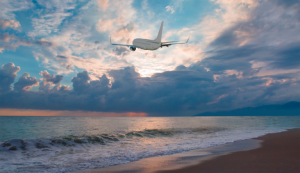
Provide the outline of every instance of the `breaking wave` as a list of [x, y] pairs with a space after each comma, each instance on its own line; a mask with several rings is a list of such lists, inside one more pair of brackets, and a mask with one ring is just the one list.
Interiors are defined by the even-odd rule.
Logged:
[[157, 129], [147, 129], [140, 131], [133, 131], [113, 134], [105, 133], [97, 135], [89, 135], [77, 136], [71, 135], [67, 136], [33, 139], [14, 139], [5, 141], [0, 143], [0, 172], [6, 173], [15, 171], [22, 172], [51, 172], [55, 173], [68, 172], [79, 170], [99, 168], [115, 165], [124, 164], [144, 158], [164, 155], [168, 155], [182, 152], [200, 148], [206, 148], [211, 146], [218, 145], [233, 141], [255, 137], [270, 132], [265, 130], [258, 131], [248, 130], [239, 130], [216, 127], [208, 127], [204, 128], [187, 128]]
[[18, 150], [28, 150], [29, 148], [33, 148], [42, 149], [43, 151], [47, 151], [53, 147], [70, 147], [78, 145], [86, 145], [95, 144], [106, 145], [106, 144], [122, 140], [138, 140], [138, 138], [148, 138], [169, 137], [173, 137], [174, 135], [193, 134], [191, 133], [202, 134], [206, 134], [213, 133], [219, 131], [226, 130], [223, 128], [191, 128], [189, 129], [146, 129], [142, 131], [133, 131], [125, 133], [107, 134], [106, 133], [97, 135], [93, 135], [89, 136], [87, 135], [79, 136], [71, 135], [60, 137], [56, 137], [45, 139], [14, 139], [10, 140], [0, 143], [0, 151], [11, 150], [13, 151]]

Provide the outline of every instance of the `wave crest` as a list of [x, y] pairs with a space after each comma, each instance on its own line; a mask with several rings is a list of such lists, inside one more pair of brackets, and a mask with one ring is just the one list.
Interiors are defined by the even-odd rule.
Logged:
[[89, 135], [79, 136], [71, 135], [59, 137], [55, 137], [46, 139], [14, 139], [10, 140], [0, 143], [0, 151], [6, 151], [10, 150], [13, 151], [18, 150], [22, 150], [39, 149], [43, 151], [49, 151], [53, 147], [73, 147], [79, 145], [98, 145], [96, 144], [105, 145], [108, 143], [116, 142], [120, 141], [124, 139], [129, 140], [133, 140], [133, 138], [138, 141], [138, 138], [152, 138], [167, 137], [171, 137], [175, 135], [181, 135], [194, 133], [199, 134], [204, 134], [213, 133], [219, 131], [225, 130], [224, 128], [206, 127], [199, 128], [195, 128], [175, 129], [147, 129], [140, 131], [133, 131], [125, 133], [107, 134], [106, 133], [97, 135]]

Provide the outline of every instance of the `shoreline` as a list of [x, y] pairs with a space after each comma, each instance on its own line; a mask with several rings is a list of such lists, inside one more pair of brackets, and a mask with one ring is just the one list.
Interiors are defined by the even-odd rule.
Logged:
[[[103, 168], [76, 171], [72, 173], [96, 173], [100, 172], [115, 173], [127, 173], [131, 172], [152, 173], [152, 172], [167, 173], [176, 172], [174, 173], [188, 172], [234, 172], [237, 166], [239, 167], [236, 172], [248, 172], [246, 171], [241, 169], [239, 165], [244, 165], [251, 161], [253, 162], [252, 167], [257, 167], [254, 162], [260, 162], [269, 167], [274, 167], [273, 164], [269, 166], [267, 160], [260, 161], [254, 158], [262, 154], [263, 158], [266, 158], [271, 151], [272, 156], [276, 157], [277, 153], [281, 157], [289, 157], [282, 154], [282, 151], [293, 150], [298, 153], [298, 157], [293, 157], [292, 161], [287, 161], [293, 166], [296, 162], [300, 163], [300, 148], [295, 145], [300, 146], [300, 128], [296, 129], [291, 129], [286, 131], [275, 133], [270, 133], [256, 138], [237, 141], [225, 144], [202, 149], [193, 150], [186, 152], [170, 155], [146, 158], [133, 162], [129, 162], [128, 164], [112, 166]], [[296, 167], [291, 171], [300, 172], [300, 166]], [[269, 170], [264, 169], [263, 172], [274, 172], [274, 170]], [[230, 170], [226, 171], [226, 165], [230, 165]], [[237, 164], [236, 159], [238, 153], [238, 161], [242, 163]], [[261, 172], [258, 170], [251, 170], [250, 172]], [[283, 145], [285, 148], [277, 148]], [[279, 160], [281, 164], [285, 160]], [[278, 162], [275, 158], [274, 164]], [[284, 172], [290, 172], [289, 170]], [[279, 144], [274, 146], [274, 144]], [[250, 154], [254, 152], [254, 154]]]
[[247, 173], [247, 172], [251, 173], [255, 172], [260, 173], [260, 172], [269, 173], [284, 173], [282, 172], [296, 173], [300, 172], [300, 129], [299, 128], [295, 129], [291, 129], [283, 132], [267, 134], [253, 139], [262, 140], [261, 147], [254, 149], [246, 151], [240, 151], [231, 153], [224, 155], [219, 156], [210, 160], [205, 161], [196, 165], [186, 167], [178, 169], [167, 171], [158, 171], [158, 173], [181, 173], [185, 172], [194, 173], [201, 171], [201, 173], [212, 172], [235, 173], [241, 173], [239, 172]]

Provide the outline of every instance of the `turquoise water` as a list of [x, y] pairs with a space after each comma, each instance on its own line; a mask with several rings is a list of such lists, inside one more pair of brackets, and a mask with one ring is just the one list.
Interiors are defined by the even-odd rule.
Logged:
[[282, 131], [292, 128], [300, 127], [300, 117], [276, 117], [269, 116], [267, 117], [158, 117], [60, 117], [0, 117], [0, 172], [11, 172], [17, 170], [21, 172], [63, 172], [86, 169], [105, 167], [113, 165], [122, 164], [141, 159], [141, 158], [172, 154], [200, 148], [204, 148], [244, 139], [256, 137], [264, 134]]

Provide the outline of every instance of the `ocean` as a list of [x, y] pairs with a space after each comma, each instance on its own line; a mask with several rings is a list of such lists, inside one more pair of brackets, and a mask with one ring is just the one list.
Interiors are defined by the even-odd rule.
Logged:
[[0, 172], [53, 172], [57, 173], [88, 169], [100, 168], [115, 165], [124, 164], [144, 158], [165, 155], [169, 155], [182, 152], [219, 145], [245, 139], [254, 138], [269, 133], [284, 131], [288, 129], [300, 127], [300, 116], [233, 117], [70, 117], [0, 117]]

